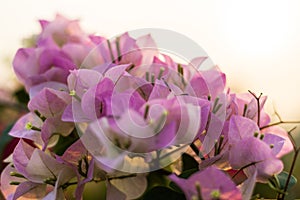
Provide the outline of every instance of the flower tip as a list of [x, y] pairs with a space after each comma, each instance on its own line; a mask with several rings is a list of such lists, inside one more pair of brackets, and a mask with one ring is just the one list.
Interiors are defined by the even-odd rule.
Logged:
[[212, 199], [219, 199], [221, 195], [220, 191], [216, 189], [217, 190], [212, 190], [210, 194]]
[[75, 96], [76, 95], [76, 91], [74, 89], [70, 91], [69, 94], [71, 96]]
[[27, 130], [31, 130], [33, 126], [31, 122], [27, 122], [25, 126], [26, 131]]

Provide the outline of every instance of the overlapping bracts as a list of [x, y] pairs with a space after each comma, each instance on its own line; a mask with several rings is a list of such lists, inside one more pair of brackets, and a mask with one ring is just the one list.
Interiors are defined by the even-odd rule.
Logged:
[[[92, 181], [106, 181], [107, 189], [107, 199], [115, 199], [136, 198], [143, 194], [147, 187], [147, 175], [152, 171], [169, 166], [175, 166], [183, 152], [189, 152], [188, 146], [192, 143], [198, 152], [199, 171], [187, 179], [177, 177], [179, 169], [171, 171], [170, 180], [174, 181], [188, 198], [221, 199], [249, 199], [255, 182], [264, 182], [274, 175], [282, 171], [283, 165], [279, 157], [291, 151], [292, 146], [287, 137], [286, 132], [278, 128], [260, 129], [271, 122], [269, 116], [263, 109], [266, 97], [261, 97], [258, 105], [252, 94], [237, 94], [230, 92], [226, 87], [226, 77], [217, 66], [208, 70], [200, 71], [197, 67], [205, 61], [206, 57], [199, 57], [187, 63], [178, 63], [158, 49], [150, 35], [134, 38], [125, 33], [111, 40], [104, 37], [88, 34], [81, 29], [77, 21], [67, 19], [58, 14], [54, 21], [40, 20], [42, 29], [33, 46], [18, 50], [13, 61], [15, 73], [30, 95], [29, 112], [16, 122], [9, 135], [21, 139], [9, 160], [10, 163], [1, 175], [1, 189], [7, 199], [28, 199], [32, 198], [55, 199], [64, 199], [69, 186], [76, 185], [74, 196], [81, 200], [85, 183]], [[240, 171], [245, 176], [240, 183], [235, 183], [230, 176], [221, 171], [230, 170]], [[61, 138], [70, 141], [63, 144], [59, 142]], [[113, 180], [119, 176], [129, 178]], [[130, 183], [141, 183], [136, 185]]]

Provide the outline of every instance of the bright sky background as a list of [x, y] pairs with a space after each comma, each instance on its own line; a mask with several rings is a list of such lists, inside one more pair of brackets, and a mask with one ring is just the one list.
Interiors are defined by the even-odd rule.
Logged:
[[15, 87], [12, 69], [6, 66], [5, 60], [11, 59], [16, 51], [21, 45], [21, 39], [39, 31], [38, 19], [43, 18], [52, 20], [57, 12], [71, 18], [79, 18], [84, 29], [108, 36], [113, 36], [122, 32], [139, 28], [165, 28], [181, 33], [189, 37], [203, 47], [215, 63], [227, 74], [229, 86], [235, 90], [244, 91], [251, 90], [257, 93], [262, 92], [268, 95], [284, 119], [300, 119], [300, 113], [300, 11], [300, 1], [294, 0], [270, 0], [235, 1], [231, 0], [222, 1], [210, 0], [187, 0], [183, 1], [153, 0], [149, 1], [143, 0], [108, 0], [104, 1], [94, 0], [81, 1], [73, 0], [28, 0], [24, 1], [16, 0], [0, 1], [0, 65], [0, 88]]

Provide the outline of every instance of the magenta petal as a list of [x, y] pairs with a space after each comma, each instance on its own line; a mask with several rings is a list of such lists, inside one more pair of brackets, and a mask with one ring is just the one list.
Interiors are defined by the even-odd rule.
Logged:
[[226, 199], [223, 197], [227, 197], [229, 199], [241, 199], [241, 194], [239, 190], [229, 177], [215, 167], [208, 167], [208, 168], [191, 176], [188, 180], [191, 183], [195, 183], [199, 181], [201, 188], [201, 192], [204, 199], [210, 199], [211, 197], [211, 192], [214, 190], [218, 190], [221, 194], [221, 199]]
[[224, 121], [215, 115], [216, 114], [211, 113], [210, 119], [209, 126], [207, 130], [207, 134], [205, 135], [201, 149], [201, 152], [202, 150], [203, 154], [208, 154], [214, 147], [216, 139], [217, 140], [218, 140], [222, 132], [223, 124], [224, 126]]
[[54, 90], [49, 88], [45, 88], [38, 94], [32, 99], [30, 101], [28, 105], [29, 108], [32, 112], [37, 111], [42, 115], [47, 118], [51, 117], [55, 117], [61, 115], [64, 110], [69, 102], [71, 101], [71, 99], [70, 95], [66, 92]]
[[277, 126], [273, 126], [262, 130], [263, 133], [271, 133], [280, 137], [284, 139], [284, 143], [280, 151], [277, 155], [279, 158], [293, 151], [293, 146], [289, 138], [287, 131], [282, 128], [282, 127]]
[[105, 41], [106, 39], [104, 37], [96, 35], [89, 35], [89, 37], [94, 44], [98, 45]]
[[17, 188], [14, 194], [13, 199], [13, 200], [17, 200], [19, 197], [34, 198], [38, 199], [44, 197], [46, 193], [46, 184], [41, 184], [35, 183], [28, 181], [21, 183]]
[[252, 165], [244, 170], [246, 175], [253, 174], [256, 169], [257, 171], [257, 180], [263, 182], [267, 181], [272, 175], [280, 173], [283, 169], [283, 165], [282, 161], [275, 156], [272, 151], [269, 145], [257, 138], [253, 137], [249, 137], [243, 139], [231, 146], [229, 154], [229, 162], [233, 169], [240, 169], [250, 164]]
[[44, 49], [41, 53], [39, 59], [39, 72], [42, 73], [46, 72], [48, 70], [52, 67], [57, 67], [65, 70], [68, 71], [76, 68], [75, 64], [74, 64], [66, 54], [61, 51], [54, 49]]
[[45, 28], [50, 22], [46, 20], [39, 20], [40, 26], [41, 24], [42, 29], [46, 29]]
[[257, 175], [257, 171], [254, 171], [254, 173], [250, 175], [246, 181], [242, 184], [241, 188], [243, 200], [250, 200], [252, 196], [253, 191], [255, 186]]
[[155, 56], [158, 56], [159, 52], [157, 48], [157, 46], [155, 42], [151, 36], [152, 35], [148, 34], [143, 36], [142, 36], [138, 38], [137, 39], [136, 43], [141, 50], [142, 55], [141, 66], [146, 65], [152, 64], [153, 60]]
[[279, 136], [272, 134], [265, 134], [264, 139], [263, 137], [263, 141], [269, 145], [272, 145], [273, 146], [272, 149], [273, 154], [276, 155], [280, 152], [285, 142], [285, 139]]
[[62, 157], [63, 160], [67, 162], [72, 164], [77, 165], [79, 160], [85, 155], [89, 154], [88, 153], [87, 149], [86, 149], [81, 140], [78, 140], [70, 146], [64, 153]]
[[77, 96], [82, 97], [82, 95], [86, 92], [84, 91], [88, 89], [91, 87], [96, 85], [102, 79], [102, 75], [98, 72], [93, 70], [84, 69], [81, 69], [77, 70], [73, 70], [68, 77], [67, 82], [68, 82], [69, 90], [75, 90]]
[[42, 90], [45, 88], [48, 88], [60, 91], [67, 91], [68, 89], [67, 85], [59, 82], [51, 81], [47, 81], [49, 82], [40, 83], [42, 84], [35, 85], [31, 87], [29, 93], [30, 99], [31, 99], [35, 96]]
[[67, 166], [62, 164], [57, 161], [52, 157], [44, 152], [38, 149], [35, 149], [30, 159], [26, 168], [26, 170], [28, 174], [28, 179], [32, 181], [33, 182], [39, 183], [43, 183], [44, 179], [49, 178], [56, 178], [53, 176], [58, 176], [62, 170], [65, 174], [65, 178], [69, 178], [71, 172], [75, 177], [75, 174], [72, 169]]
[[72, 131], [74, 128], [74, 124], [72, 123], [65, 122], [61, 121], [60, 117], [55, 117], [57, 118], [48, 118], [45, 120], [41, 130], [41, 136], [45, 144], [44, 148], [46, 148], [51, 137], [52, 136], [56, 134], [57, 135], [61, 135], [65, 137], [69, 135]]
[[13, 154], [13, 161], [14, 165], [18, 172], [19, 172], [25, 176], [28, 176], [26, 169], [26, 165], [27, 166], [32, 154], [34, 150], [34, 148], [25, 142], [21, 139], [15, 148]]
[[120, 200], [124, 200], [126, 199], [126, 195], [119, 190], [108, 181], [107, 180], [107, 185], [106, 183], [107, 188], [106, 199], [109, 200], [116, 200], [116, 199]]
[[258, 132], [259, 134], [259, 129], [256, 123], [253, 121], [247, 118], [240, 116], [235, 116], [235, 115], [231, 117], [229, 125], [228, 139], [230, 144], [234, 143], [244, 138], [249, 137], [253, 137], [255, 132]]
[[162, 99], [166, 99], [171, 92], [170, 91], [168, 87], [167, 88], [163, 81], [159, 80], [156, 80], [155, 85], [154, 85], [148, 100], [156, 99], [160, 98]]
[[84, 188], [85, 184], [89, 182], [93, 179], [94, 168], [95, 164], [94, 160], [93, 158], [89, 164], [88, 172], [87, 177], [80, 181], [78, 184], [75, 192], [76, 200], [80, 200], [82, 199], [82, 195]]
[[[33, 48], [22, 48], [18, 50], [14, 58], [13, 63], [14, 70], [16, 74], [20, 81], [24, 83], [27, 78], [37, 73], [38, 72], [38, 68], [34, 66], [36, 66], [35, 59], [31, 58], [35, 56], [35, 49]], [[27, 67], [26, 68], [27, 64], [30, 68], [29, 70]]]
[[116, 83], [121, 76], [125, 74], [123, 73], [127, 73], [126, 70], [131, 64], [123, 64], [125, 65], [120, 65], [114, 66], [114, 67], [107, 70], [105, 74], [105, 78], [106, 77], [110, 78], [113, 82], [114, 83]]
[[203, 98], [204, 98], [211, 94], [210, 93], [206, 82], [204, 78], [201, 74], [202, 73], [198, 73], [191, 79], [189, 87], [187, 88], [187, 92], [191, 95]]
[[87, 67], [86, 64], [85, 58], [87, 57], [89, 53], [94, 47], [94, 46], [89, 45], [85, 44], [73, 43], [67, 43], [62, 47], [62, 51], [66, 54], [71, 57], [72, 60], [77, 67], [80, 67], [84, 61], [85, 67]]
[[113, 90], [114, 85], [112, 81], [108, 78], [105, 78], [95, 86], [91, 88], [84, 94], [82, 98], [81, 105], [82, 109], [86, 116], [93, 120], [99, 117], [107, 114], [111, 109], [111, 103], [110, 101]]
[[173, 122], [169, 124], [164, 126], [164, 127], [160, 132], [153, 136], [148, 138], [143, 139], [139, 138], [132, 138], [133, 147], [136, 143], [136, 146], [139, 146], [139, 149], [136, 149], [136, 151], [143, 152], [149, 152], [161, 149], [172, 146], [174, 142], [172, 139], [174, 139], [176, 136], [176, 126], [177, 126], [175, 122]]
[[26, 128], [26, 124], [29, 123], [38, 128], [40, 128], [42, 125], [42, 120], [36, 115], [32, 113], [27, 113], [27, 114], [21, 117], [15, 124], [9, 133], [9, 135], [10, 135], [17, 138], [25, 138], [33, 141], [41, 145], [43, 143], [41, 139], [41, 134], [39, 131], [31, 130], [27, 130]]
[[199, 70], [201, 70], [201, 64], [205, 61], [206, 61], [208, 57], [204, 56], [202, 57], [197, 57], [191, 60], [192, 61], [188, 64], [193, 68]]
[[12, 181], [21, 182], [25, 181], [25, 179], [16, 177], [10, 175], [11, 172], [15, 172], [18, 173], [15, 168], [12, 167], [10, 163], [9, 165], [7, 165], [1, 173], [1, 182], [0, 186], [2, 194], [3, 194], [6, 199], [12, 199], [13, 197], [13, 195], [17, 188], [18, 187], [14, 185], [10, 185], [11, 180]]
[[85, 112], [82, 109], [81, 103], [78, 100], [74, 99], [72, 100], [72, 104], [69, 104], [64, 111], [64, 113], [62, 115], [62, 121], [69, 122], [85, 122], [90, 121], [90, 118], [86, 116]]
[[179, 178], [174, 175], [171, 175], [170, 178], [173, 181], [183, 190], [187, 199], [192, 199], [192, 196], [198, 196], [197, 188], [196, 185], [199, 184], [201, 190], [201, 194], [204, 199], [212, 199], [211, 195], [212, 191], [218, 191], [220, 194], [220, 199], [233, 199], [238, 200], [242, 199], [241, 193], [239, 190], [229, 177], [215, 167], [209, 167], [201, 171], [197, 172], [188, 178], [187, 180]]
[[215, 69], [203, 71], [201, 71], [203, 77], [208, 87], [210, 95], [213, 98], [211, 99], [215, 99], [218, 95], [224, 91], [226, 83], [226, 75], [223, 73], [217, 68], [215, 68]]

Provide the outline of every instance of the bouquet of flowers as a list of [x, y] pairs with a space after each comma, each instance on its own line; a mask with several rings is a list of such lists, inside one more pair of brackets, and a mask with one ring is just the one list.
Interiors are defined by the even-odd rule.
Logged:
[[[101, 190], [102, 198], [113, 199], [246, 199], [260, 198], [252, 193], [256, 182], [267, 183], [276, 192], [278, 199], [284, 199], [288, 189], [297, 182], [291, 171], [283, 172], [282, 156], [294, 151], [296, 160], [299, 150], [292, 136], [292, 131], [286, 131], [277, 125], [285, 122], [279, 118], [279, 122], [271, 123], [270, 117], [263, 108], [268, 97], [249, 91], [242, 94], [233, 93], [226, 86], [226, 75], [216, 66], [206, 69], [200, 69], [209, 58], [205, 56], [191, 58], [178, 53], [186, 46], [178, 41], [174, 41], [179, 47], [177, 52], [164, 48], [160, 48], [149, 34], [135, 38], [128, 32], [111, 39], [84, 32], [76, 20], [70, 20], [59, 15], [52, 21], [40, 20], [42, 31], [28, 42], [27, 47], [18, 50], [13, 61], [14, 72], [29, 94], [28, 112], [17, 121], [8, 134], [19, 139], [12, 154], [5, 160], [8, 164], [1, 174], [1, 190], [6, 199], [85, 199], [86, 194]], [[95, 183], [92, 189], [88, 188], [90, 183]], [[160, 33], [170, 33], [164, 29]], [[188, 50], [193, 51], [192, 46], [188, 46]]]

